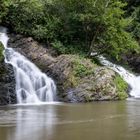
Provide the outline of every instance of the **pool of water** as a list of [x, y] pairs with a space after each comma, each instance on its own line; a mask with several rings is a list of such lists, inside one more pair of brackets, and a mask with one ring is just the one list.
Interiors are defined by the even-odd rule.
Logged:
[[10, 106], [0, 107], [0, 140], [140, 140], [140, 100], [127, 100], [129, 101], [113, 102], [99, 102], [87, 104], [58, 104], [60, 103], [54, 104], [38, 105], [32, 106], [34, 105], [20, 106]]

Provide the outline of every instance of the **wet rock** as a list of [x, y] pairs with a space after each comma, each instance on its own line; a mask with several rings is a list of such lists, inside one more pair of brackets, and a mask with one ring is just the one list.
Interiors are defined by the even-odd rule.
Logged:
[[48, 66], [56, 60], [51, 56], [52, 50], [48, 47], [47, 47], [44, 45], [42, 45], [35, 41], [30, 37], [26, 38], [20, 35], [15, 35], [13, 34], [8, 36], [10, 37], [8, 44], [8, 47], [14, 48], [15, 50], [19, 52], [23, 55], [27, 57], [30, 61], [34, 62], [42, 71], [46, 71], [46, 67]]
[[1, 76], [0, 81], [0, 105], [14, 104], [18, 102], [16, 100], [15, 87], [15, 83], [14, 72], [12, 66], [9, 65], [4, 63], [5, 62], [0, 62], [0, 78]]
[[0, 105], [4, 105], [9, 104], [16, 103], [15, 87], [15, 82], [13, 68], [9, 65], [4, 63], [4, 59], [3, 52], [4, 48], [1, 42], [0, 43]]
[[117, 74], [113, 71], [109, 69], [104, 67], [100, 67], [94, 64], [88, 59], [82, 58], [78, 56], [74, 55], [63, 55], [57, 56], [52, 54], [52, 49], [50, 49], [46, 46], [42, 45], [35, 41], [31, 38], [25, 38], [19, 35], [11, 35], [10, 38], [9, 43], [9, 47], [11, 47], [15, 49], [32, 61], [44, 72], [49, 76], [53, 78], [54, 79], [57, 86], [58, 91], [57, 98], [59, 101], [68, 102], [90, 102], [94, 101], [113, 100], [118, 100], [120, 95], [118, 88], [115, 82], [114, 81]]

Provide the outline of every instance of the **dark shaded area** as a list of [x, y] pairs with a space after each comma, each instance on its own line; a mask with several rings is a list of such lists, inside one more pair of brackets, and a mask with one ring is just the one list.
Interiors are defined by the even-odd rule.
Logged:
[[14, 104], [18, 102], [16, 100], [15, 87], [15, 83], [14, 72], [12, 66], [9, 65], [4, 63], [5, 62], [0, 62], [0, 105]]

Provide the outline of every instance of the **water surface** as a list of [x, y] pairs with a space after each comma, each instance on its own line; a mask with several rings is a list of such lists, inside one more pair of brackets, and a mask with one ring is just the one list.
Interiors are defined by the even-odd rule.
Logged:
[[140, 100], [128, 100], [130, 101], [116, 102], [108, 102], [84, 104], [52, 104], [32, 106], [33, 105], [25, 106], [8, 106], [0, 108], [0, 140], [103, 140], [140, 140]]

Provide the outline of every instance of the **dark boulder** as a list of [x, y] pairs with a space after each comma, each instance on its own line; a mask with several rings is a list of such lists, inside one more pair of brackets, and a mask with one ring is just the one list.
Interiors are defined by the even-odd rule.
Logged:
[[0, 62], [0, 105], [14, 104], [18, 102], [16, 100], [15, 87], [15, 83], [14, 72], [12, 66], [9, 65], [4, 63], [5, 62]]

